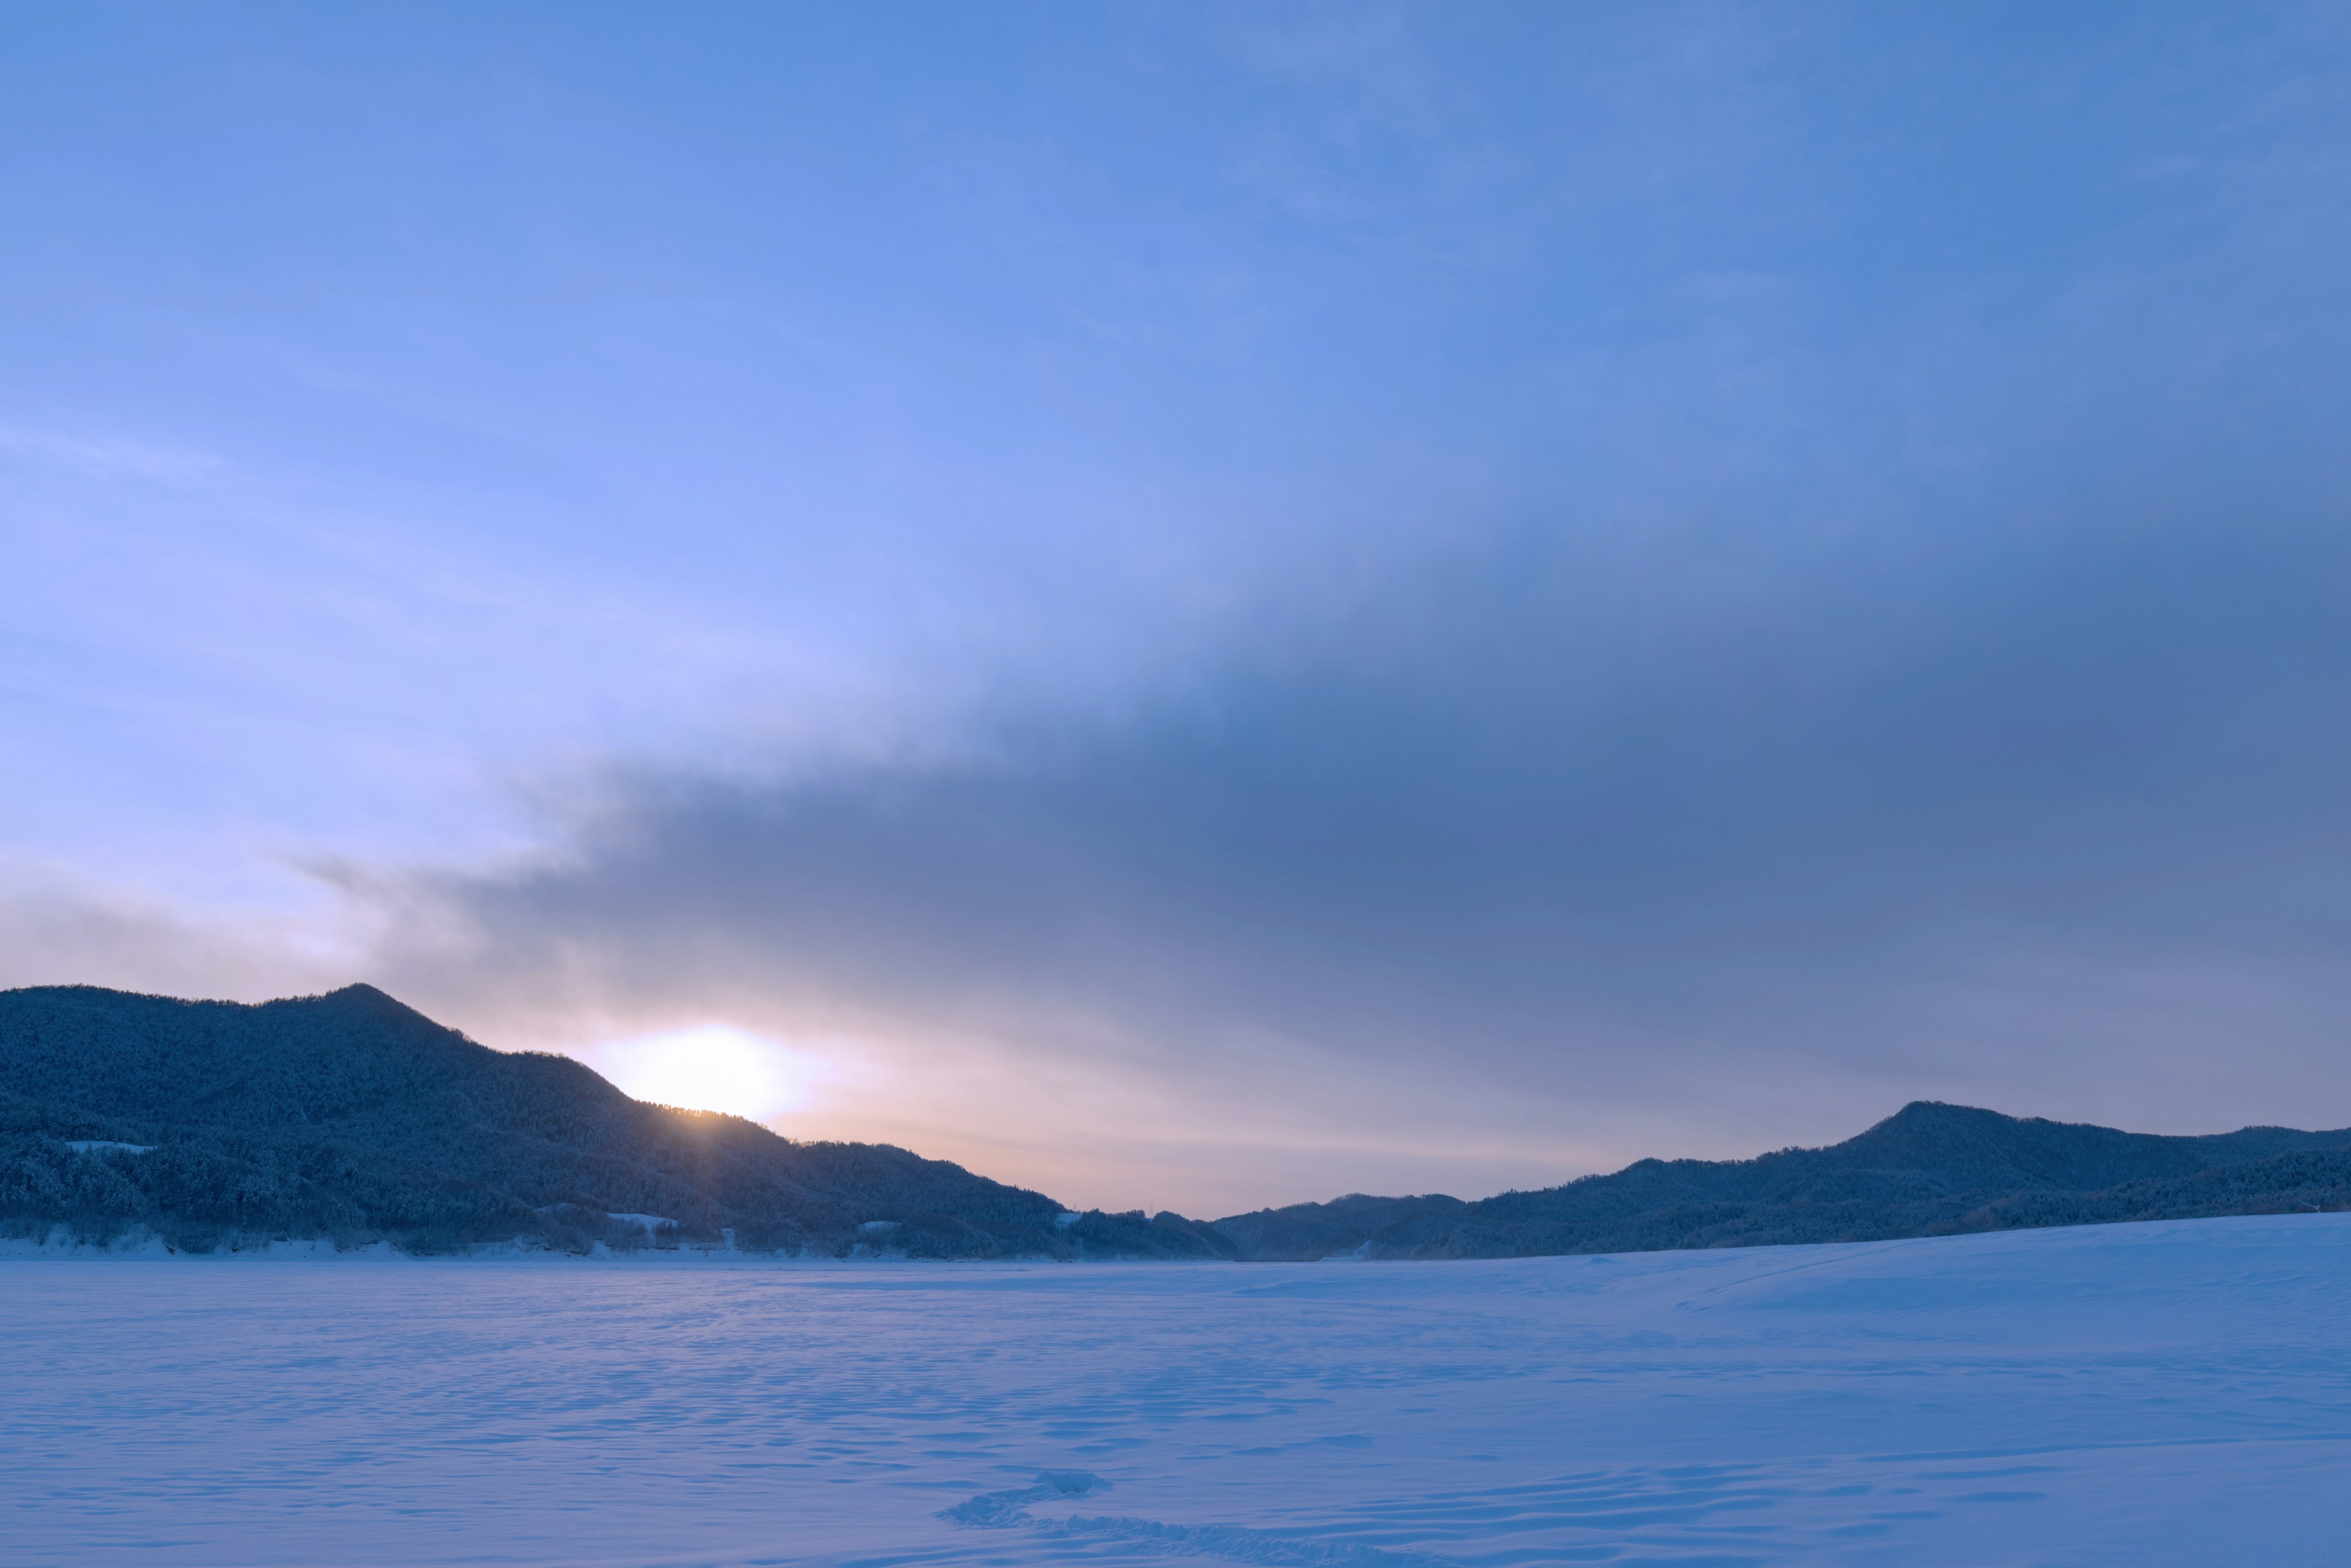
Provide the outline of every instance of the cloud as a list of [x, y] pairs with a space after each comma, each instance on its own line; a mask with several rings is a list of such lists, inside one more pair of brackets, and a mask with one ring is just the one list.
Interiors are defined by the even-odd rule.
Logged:
[[89, 880], [8, 865], [0, 878], [0, 988], [68, 983], [97, 984], [154, 994], [253, 1001], [322, 991], [347, 982], [369, 935], [340, 929], [333, 910], [312, 909], [304, 919], [273, 913], [200, 911], [135, 890], [94, 885]]
[[44, 154], [9, 186], [55, 243], [0, 253], [26, 319], [0, 386], [8, 845], [61, 876], [13, 900], [14, 973], [237, 992], [271, 976], [374, 979], [494, 1042], [571, 1047], [726, 1025], [777, 1042], [817, 1085], [789, 1131], [892, 1138], [1082, 1200], [1223, 1208], [1355, 1186], [1491, 1190], [1659, 1152], [1724, 1153], [1841, 1134], [1917, 1092], [2171, 1128], [2323, 1116], [2342, 952], [2346, 223], [2341, 20], [2292, 5], [2220, 24], [2184, 5], [2122, 17], [1855, 10], [1148, 14], [971, 30], [926, 53], [854, 23], [792, 49], [750, 33], [579, 31], [551, 52], [536, 23], [275, 29], [257, 78], [235, 28], [30, 52], [9, 105]]
[[989, 747], [956, 760], [852, 767], [768, 783], [639, 768], [609, 776], [562, 855], [516, 870], [417, 877], [395, 942], [432, 946], [416, 983], [546, 1009], [683, 1020], [697, 1007], [779, 1031], [854, 1039], [885, 1062], [901, 1124], [951, 1130], [953, 1106], [924, 1103], [923, 1063], [963, 1062], [994, 1087], [955, 1090], [977, 1117], [1048, 1142], [1054, 1111], [1025, 1087], [1058, 1076], [1099, 1079], [1090, 1115], [1198, 1145], [1183, 1182], [1200, 1191], [1234, 1136], [1271, 1153], [1357, 1139], [1376, 1175], [1476, 1155], [1479, 1173], [1530, 1181], [1641, 1153], [1635, 1139], [1669, 1124], [1742, 1148], [1767, 1124], [1817, 1137], [1924, 1092], [2173, 1125], [2296, 1115], [2330, 1095], [2351, 1120], [2351, 1076], [2319, 1051], [2343, 993], [2326, 959], [2351, 930], [2341, 798], [2351, 782], [2341, 539], [2290, 521], [2228, 530], [2099, 526], [1919, 535], [1856, 570], [1857, 550], [1748, 538], [1502, 536], [1428, 561], [1311, 625], [1288, 627], [1192, 688], [1111, 718], [1004, 717]]

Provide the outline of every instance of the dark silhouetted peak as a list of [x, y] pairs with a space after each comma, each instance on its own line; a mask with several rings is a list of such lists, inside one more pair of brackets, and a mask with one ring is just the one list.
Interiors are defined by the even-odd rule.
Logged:
[[1463, 1206], [1439, 1199], [1350, 1197], [1218, 1220], [1215, 1225], [1252, 1258], [1483, 1257], [1866, 1239], [2159, 1214], [2290, 1211], [2351, 1203], [2351, 1129], [2320, 1134], [2264, 1127], [2194, 1138], [2140, 1134], [2092, 1125], [2016, 1118], [1981, 1108], [1917, 1101], [1844, 1143], [1734, 1161], [1641, 1159], [1617, 1172], [1535, 1192], [1509, 1192]]
[[[1865, 1239], [2163, 1216], [2275, 1212], [2351, 1206], [2351, 1134], [2257, 1126], [2205, 1137], [2144, 1134], [1917, 1101], [1843, 1144], [1729, 1161], [1644, 1159], [1609, 1175], [1466, 1203], [1444, 1195], [1391, 1197], [1362, 1194], [1198, 1223], [1169, 1212], [1074, 1215], [1050, 1198], [891, 1146], [787, 1140], [741, 1118], [643, 1104], [567, 1057], [495, 1051], [438, 1024], [374, 987], [358, 983], [324, 995], [256, 1004], [173, 999], [78, 986], [0, 991], [0, 1224], [37, 1233], [51, 1224], [152, 1226], [188, 1246], [238, 1234], [383, 1239], [425, 1249], [531, 1235], [560, 1247], [642, 1245], [643, 1214], [674, 1218], [674, 1236], [763, 1248], [1171, 1257], [1484, 1257]], [[155, 1156], [78, 1153], [89, 1141], [154, 1147]]]
[[368, 1005], [410, 1012], [413, 1011], [382, 990], [366, 982], [354, 982], [325, 994], [316, 999], [358, 1005]]
[[2001, 1124], [2012, 1124], [2021, 1120], [1995, 1111], [1943, 1102], [1920, 1100], [1910, 1102], [1873, 1128], [1915, 1127], [1918, 1128], [1980, 1127]]
[[[636, 1244], [643, 1226], [595, 1217], [653, 1214], [675, 1219], [678, 1236], [750, 1247], [840, 1249], [881, 1234], [893, 1249], [954, 1255], [1097, 1249], [1128, 1255], [1214, 1255], [1229, 1248], [1205, 1229], [1100, 1216], [1063, 1234], [1054, 1200], [886, 1145], [789, 1142], [743, 1118], [679, 1111], [633, 1101], [580, 1062], [542, 1053], [501, 1053], [464, 1038], [373, 987], [358, 983], [324, 995], [256, 1004], [183, 1001], [85, 987], [0, 991], [0, 1221], [150, 1225], [193, 1245], [207, 1235], [292, 1234], [385, 1239], [428, 1249], [536, 1235], [556, 1245]], [[169, 1157], [82, 1165], [63, 1140], [96, 1138], [168, 1148]]]

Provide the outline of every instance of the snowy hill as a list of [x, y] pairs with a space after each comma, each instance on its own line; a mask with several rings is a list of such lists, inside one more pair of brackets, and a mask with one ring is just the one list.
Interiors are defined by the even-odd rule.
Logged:
[[0, 1232], [107, 1237], [136, 1223], [195, 1250], [251, 1239], [323, 1237], [431, 1252], [519, 1239], [569, 1251], [701, 1244], [842, 1254], [862, 1247], [934, 1257], [1482, 1258], [1871, 1239], [2120, 1220], [2308, 1211], [2351, 1206], [2351, 1129], [2314, 1133], [2266, 1127], [2202, 1137], [2162, 1137], [1918, 1103], [1842, 1145], [1728, 1162], [1643, 1160], [1615, 1174], [1487, 1198], [1352, 1197], [1199, 1223], [1170, 1213], [1066, 1216], [1057, 1200], [888, 1145], [789, 1141], [744, 1119], [641, 1103], [569, 1058], [490, 1051], [364, 985], [260, 1006], [183, 1001], [78, 987], [0, 991]]
[[1849, 1141], [1822, 1149], [1790, 1149], [1743, 1161], [1643, 1160], [1615, 1174], [1467, 1203], [1448, 1197], [1346, 1198], [1228, 1218], [1214, 1224], [1246, 1258], [1302, 1260], [1353, 1253], [1377, 1258], [1473, 1258], [1863, 1240], [2082, 1223], [2304, 1211], [2351, 1207], [2351, 1129], [2315, 1133], [2267, 1127], [2196, 1137], [2141, 1134], [1918, 1102]]
[[[322, 996], [256, 1005], [183, 1001], [78, 987], [0, 991], [0, 1220], [22, 1236], [63, 1224], [99, 1237], [141, 1223], [183, 1247], [203, 1249], [239, 1238], [326, 1237], [430, 1251], [523, 1238], [569, 1250], [733, 1239], [744, 1249], [845, 1251], [884, 1234], [890, 1249], [931, 1256], [1212, 1255], [1229, 1249], [1186, 1223], [1092, 1214], [1060, 1227], [1061, 1202], [887, 1145], [791, 1142], [741, 1118], [643, 1104], [567, 1057], [490, 1051], [364, 985]], [[643, 1225], [643, 1215], [675, 1218], [674, 1228]]]

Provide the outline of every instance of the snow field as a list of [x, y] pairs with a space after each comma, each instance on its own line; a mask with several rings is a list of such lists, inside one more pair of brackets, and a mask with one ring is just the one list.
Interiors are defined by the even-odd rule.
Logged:
[[744, 1260], [481, 1260], [28, 1258], [0, 1262], [0, 1542], [10, 1563], [349, 1564], [1141, 1563], [1178, 1557], [1264, 1564], [1778, 1563], [1927, 1564], [2338, 1564], [2351, 1548], [2351, 1215], [2064, 1229], [1872, 1245], [1464, 1263], [1275, 1265], [780, 1265]]

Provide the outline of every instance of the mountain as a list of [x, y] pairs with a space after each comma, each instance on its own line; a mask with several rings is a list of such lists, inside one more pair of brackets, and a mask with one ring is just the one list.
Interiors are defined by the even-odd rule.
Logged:
[[1351, 1197], [1200, 1222], [1170, 1213], [1071, 1214], [1051, 1198], [888, 1145], [789, 1141], [742, 1118], [641, 1103], [568, 1057], [494, 1051], [363, 985], [327, 995], [253, 1005], [185, 1001], [81, 987], [0, 990], [0, 1234], [110, 1237], [136, 1224], [200, 1251], [282, 1237], [324, 1237], [430, 1253], [519, 1239], [566, 1250], [708, 1244], [840, 1255], [863, 1249], [935, 1257], [1482, 1258], [1870, 1239], [2107, 1221], [2351, 1207], [2351, 1133], [2258, 1128], [2201, 1137], [2155, 1136], [1917, 1102], [1845, 1143], [1735, 1161], [1651, 1160], [1556, 1187], [1484, 1198]]
[[1852, 1139], [1823, 1149], [1788, 1149], [1743, 1161], [1643, 1160], [1621, 1171], [1539, 1191], [1511, 1192], [1471, 1203], [1443, 1196], [1384, 1198], [1357, 1196], [1222, 1218], [1212, 1224], [1243, 1259], [1379, 1258], [1482, 1258], [1863, 1240], [2051, 1225], [2301, 1210], [2351, 1206], [2351, 1129], [2314, 1133], [2263, 1127], [2199, 1137], [2141, 1134], [1917, 1102]]
[[184, 1001], [77, 986], [0, 991], [0, 1230], [32, 1236], [60, 1223], [95, 1238], [142, 1224], [178, 1247], [203, 1249], [277, 1237], [326, 1237], [427, 1252], [523, 1238], [566, 1249], [733, 1240], [742, 1249], [846, 1253], [861, 1246], [928, 1256], [1230, 1256], [1230, 1243], [1178, 1216], [1068, 1214], [1054, 1199], [888, 1145], [789, 1141], [742, 1118], [641, 1103], [568, 1057], [493, 1051], [365, 985], [322, 996], [251, 1005]]

